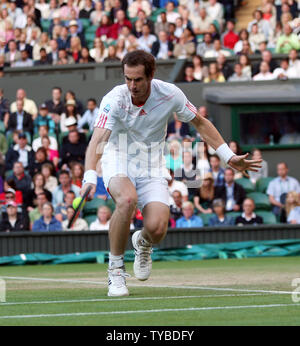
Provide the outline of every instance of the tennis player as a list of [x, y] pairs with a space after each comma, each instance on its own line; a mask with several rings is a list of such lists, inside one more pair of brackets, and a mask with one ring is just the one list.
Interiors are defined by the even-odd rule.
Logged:
[[191, 122], [204, 140], [215, 149], [218, 155], [232, 167], [242, 172], [255, 171], [260, 167], [260, 160], [247, 160], [248, 154], [239, 156], [233, 153], [210, 121], [199, 115], [195, 106], [190, 103], [182, 91], [174, 85], [154, 78], [155, 66], [155, 60], [152, 55], [140, 50], [136, 50], [127, 54], [122, 61], [122, 66], [126, 84], [117, 86], [104, 96], [101, 102], [98, 116], [95, 122], [93, 134], [86, 153], [85, 164], [85, 170], [81, 195], [91, 185], [90, 199], [95, 194], [97, 180], [96, 165], [101, 158], [103, 179], [105, 186], [117, 205], [110, 221], [109, 234], [110, 247], [108, 277], [108, 296], [125, 296], [129, 294], [125, 278], [129, 276], [125, 271], [124, 260], [124, 254], [130, 231], [130, 223], [132, 215], [137, 205], [142, 211], [144, 222], [144, 228], [140, 231], [136, 231], [131, 238], [135, 250], [134, 273], [137, 279], [144, 281], [149, 278], [152, 266], [151, 255], [152, 245], [160, 242], [166, 235], [169, 217], [169, 197], [167, 179], [170, 178], [164, 162], [164, 146], [168, 119], [176, 112], [179, 120], [183, 122]]

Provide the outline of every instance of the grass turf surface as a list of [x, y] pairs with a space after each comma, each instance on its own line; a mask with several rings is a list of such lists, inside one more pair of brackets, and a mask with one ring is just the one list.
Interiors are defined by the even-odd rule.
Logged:
[[[300, 303], [293, 303], [291, 293], [296, 288], [291, 286], [292, 280], [300, 276], [299, 269], [300, 257], [264, 258], [170, 262], [154, 262], [151, 278], [147, 282], [141, 283], [133, 277], [127, 280], [130, 296], [122, 298], [107, 297], [106, 276], [107, 265], [94, 264], [45, 265], [5, 267], [0, 267], [0, 276], [6, 281], [6, 303], [0, 303], [0, 325], [90, 325], [135, 326], [139, 325], [158, 326], [243, 325], [300, 325]], [[127, 271], [133, 276], [131, 263], [127, 263]], [[287, 293], [279, 294], [282, 290]]]

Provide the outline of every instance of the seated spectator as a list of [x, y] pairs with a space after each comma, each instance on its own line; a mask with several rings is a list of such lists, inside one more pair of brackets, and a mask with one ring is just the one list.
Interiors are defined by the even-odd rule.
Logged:
[[11, 201], [7, 203], [6, 214], [2, 215], [2, 219], [0, 225], [0, 231], [4, 232], [19, 231], [28, 231], [29, 229], [29, 222], [28, 215], [24, 213], [18, 213], [18, 207], [16, 203], [12, 201]]
[[42, 173], [45, 179], [45, 188], [51, 192], [51, 193], [54, 191], [58, 184], [57, 178], [54, 176], [54, 172], [53, 165], [48, 163], [46, 163], [42, 165], [41, 173]]
[[198, 55], [194, 55], [192, 59], [193, 67], [194, 68], [193, 75], [194, 79], [198, 81], [203, 81], [205, 77], [209, 76], [208, 75], [208, 68], [205, 66], [204, 65], [202, 57]]
[[229, 57], [231, 54], [228, 50], [222, 49], [221, 40], [219, 39], [215, 39], [213, 42], [213, 49], [209, 50], [208, 50], [204, 53], [204, 57], [207, 58], [216, 58], [220, 55], [218, 54], [222, 54], [226, 57]]
[[244, 225], [254, 225], [263, 224], [263, 220], [261, 216], [255, 214], [254, 212], [255, 208], [255, 204], [253, 200], [250, 198], [246, 198], [243, 203], [243, 213], [235, 219], [235, 224], [239, 226]]
[[[42, 122], [41, 116], [40, 121], [36, 122], [39, 123], [38, 130], [39, 137], [37, 137], [33, 140], [32, 144], [32, 148], [35, 152], [36, 151], [41, 147], [43, 146], [42, 141], [43, 137], [47, 137], [49, 138], [50, 144], [50, 149], [55, 150], [59, 149], [58, 148], [58, 143], [55, 137], [55, 131], [54, 133], [55, 127], [54, 129], [55, 124], [49, 115], [49, 119], [47, 116], [49, 122], [52, 127], [51, 135], [48, 137], [49, 133], [49, 128], [46, 121]], [[41, 111], [45, 114], [48, 111], [46, 110]], [[44, 118], [46, 118], [45, 115]], [[38, 131], [34, 132], [37, 133], [37, 132]], [[38, 119], [37, 117], [36, 120]]]
[[48, 53], [47, 57], [51, 65], [56, 65], [59, 59], [59, 48], [60, 50], [58, 43], [55, 39], [52, 39], [50, 42], [51, 51]]
[[[64, 112], [64, 104], [62, 100], [62, 89], [59, 87], [56, 87], [56, 86], [52, 88], [52, 97], [51, 99], [46, 101], [45, 103], [47, 107], [49, 114], [53, 120], [56, 124], [59, 123], [60, 119], [60, 115]], [[49, 129], [51, 128], [49, 125]]]
[[270, 26], [269, 22], [263, 19], [263, 15], [262, 11], [258, 10], [255, 10], [253, 13], [253, 21], [249, 22], [248, 27], [248, 32], [251, 32], [252, 26], [253, 24], [257, 24], [258, 26], [258, 30], [261, 34], [262, 32], [268, 41], [270, 34], [271, 36], [272, 29]]
[[160, 59], [168, 59], [172, 57], [173, 56], [173, 52], [174, 46], [172, 42], [168, 40], [168, 35], [166, 31], [160, 31], [158, 35], [158, 40], [156, 40], [153, 44], [151, 48], [151, 53], [155, 58]]
[[[261, 62], [265, 62], [268, 64], [270, 72], [274, 73], [273, 72], [278, 66], [277, 62], [273, 59], [272, 54], [269, 50], [264, 50], [262, 53], [262, 60]], [[260, 72], [260, 69], [261, 63], [255, 65], [253, 69], [253, 73], [254, 75]]]
[[108, 50], [104, 45], [103, 41], [98, 37], [97, 36], [94, 40], [94, 44], [93, 48], [90, 49], [90, 56], [98, 63], [103, 62], [104, 60], [108, 55]]
[[174, 179], [174, 172], [173, 170], [169, 170], [170, 175], [171, 179], [169, 180], [168, 181], [169, 199], [169, 203], [170, 205], [174, 204], [174, 202], [172, 196], [172, 195], [174, 191], [178, 191], [181, 193], [183, 202], [188, 200], [188, 189], [186, 185], [182, 182]]
[[30, 228], [31, 230], [34, 222], [35, 221], [41, 218], [42, 214], [42, 208], [44, 204], [48, 201], [45, 193], [43, 192], [39, 192], [36, 198], [36, 204], [35, 208], [30, 211], [29, 214], [30, 224]]
[[89, 49], [86, 47], [82, 47], [80, 55], [81, 55], [81, 59], [80, 57], [79, 62], [80, 64], [87, 63], [92, 63], [96, 61], [90, 56]]
[[224, 178], [225, 181], [223, 186], [217, 186], [215, 190], [215, 198], [221, 198], [224, 202], [226, 207], [226, 211], [240, 211], [242, 208], [242, 204], [246, 196], [246, 193], [243, 187], [234, 181], [234, 170], [229, 167], [225, 169]]
[[133, 19], [134, 18], [138, 16], [138, 12], [142, 9], [145, 13], [147, 17], [151, 15], [152, 10], [149, 1], [143, 0], [135, 0], [129, 5], [128, 10], [129, 18]]
[[266, 38], [263, 32], [259, 32], [258, 24], [256, 23], [254, 23], [251, 28], [251, 31], [249, 37], [249, 42], [251, 46], [252, 51], [254, 51], [254, 52], [259, 50], [259, 44], [266, 41]]
[[174, 203], [170, 205], [170, 218], [172, 218], [176, 222], [179, 218], [183, 216], [182, 211], [182, 205], [183, 201], [181, 192], [177, 190], [175, 190], [172, 194], [172, 196]]
[[10, 112], [12, 113], [17, 112], [17, 102], [18, 100], [22, 100], [23, 102], [23, 107], [24, 111], [30, 114], [31, 114], [33, 120], [36, 118], [38, 111], [37, 107], [34, 101], [26, 97], [26, 91], [23, 89], [18, 89], [16, 93], [16, 101], [10, 104]]
[[182, 210], [183, 216], [176, 221], [176, 227], [179, 228], [186, 228], [199, 227], [203, 227], [203, 223], [202, 218], [194, 214], [194, 207], [193, 203], [189, 201], [185, 201], [182, 205]]
[[75, 63], [79, 63], [80, 60], [82, 56], [81, 57], [81, 52], [82, 46], [79, 37], [75, 36], [70, 38], [70, 47], [68, 51], [69, 56], [71, 56], [74, 62]]
[[155, 25], [155, 35], [158, 36], [159, 34], [159, 32], [163, 31], [168, 32], [169, 24], [169, 22], [167, 20], [166, 12], [164, 11], [160, 13], [158, 17], [161, 20], [157, 20], [154, 25]]
[[169, 155], [168, 153], [165, 157], [166, 162], [166, 166], [168, 169], [172, 169], [174, 171], [181, 167], [183, 163], [182, 159], [182, 155], [181, 146], [179, 141], [175, 139], [172, 139], [169, 145]]
[[212, 83], [212, 82], [216, 83], [220, 83], [225, 82], [225, 78], [222, 72], [219, 70], [218, 65], [217, 63], [210, 63], [209, 66], [208, 75], [209, 76], [204, 79], [204, 83]]
[[257, 74], [253, 76], [253, 80], [256, 81], [261, 81], [274, 80], [274, 78], [273, 73], [270, 72], [270, 68], [268, 63], [264, 61], [262, 61], [260, 65], [260, 73]]
[[81, 115], [77, 112], [76, 105], [76, 101], [74, 100], [68, 99], [65, 105], [65, 112], [61, 114], [60, 119], [60, 131], [63, 132], [67, 132], [68, 130], [67, 125], [68, 127], [66, 120], [70, 118], [75, 118], [77, 122], [81, 119]]
[[184, 74], [184, 78], [183, 82], [189, 83], [193, 82], [197, 82], [197, 81], [194, 77], [194, 69], [193, 65], [188, 65], [185, 67]]
[[241, 54], [240, 56], [239, 54], [238, 62], [241, 66], [242, 67], [242, 71], [243, 75], [250, 79], [252, 78], [252, 68], [251, 63], [247, 55]]
[[296, 70], [296, 74], [297, 78], [300, 78], [300, 59], [298, 59], [298, 55], [297, 50], [293, 49], [291, 49], [291, 51], [289, 53], [289, 66], [295, 70]]
[[116, 13], [116, 20], [114, 24], [111, 27], [110, 33], [110, 37], [115, 40], [118, 39], [118, 36], [123, 26], [126, 26], [130, 28], [130, 30], [132, 29], [132, 25], [130, 21], [126, 18], [126, 14], [124, 10], [120, 9], [118, 9]]
[[45, 180], [44, 176], [40, 173], [36, 173], [38, 174], [35, 174], [32, 180], [33, 184], [33, 188], [29, 190], [24, 198], [24, 205], [27, 209], [28, 213], [29, 212], [34, 209], [37, 204], [37, 201], [36, 201], [38, 194], [43, 193], [45, 194], [48, 201], [51, 202], [52, 200], [52, 193], [46, 189], [45, 188]]
[[54, 214], [54, 209], [51, 203], [47, 202], [43, 205], [42, 210], [42, 214], [41, 218], [33, 222], [32, 231], [35, 232], [47, 232], [58, 231], [62, 231], [62, 224], [54, 217], [53, 212]]
[[97, 215], [97, 219], [93, 222], [90, 225], [89, 229], [92, 231], [98, 231], [105, 230], [109, 230], [109, 227], [111, 215], [112, 214], [110, 208], [106, 206], [101, 206], [98, 208]]
[[80, 18], [89, 19], [94, 10], [93, 1], [91, 0], [85, 0], [84, 5], [84, 7], [80, 10], [79, 15], [78, 17]]
[[32, 164], [30, 165], [29, 170], [30, 175], [33, 177], [36, 173], [41, 172], [42, 165], [46, 163], [53, 164], [52, 161], [48, 160], [48, 154], [45, 148], [44, 147], [40, 147], [35, 153], [35, 158]]
[[5, 62], [7, 66], [13, 67], [15, 63], [21, 59], [21, 54], [17, 49], [17, 45], [15, 41], [14, 40], [10, 40], [8, 43], [8, 50], [5, 54]]
[[107, 62], [119, 62], [120, 60], [117, 56], [117, 51], [116, 46], [112, 45], [111, 44], [108, 48], [108, 52], [107, 57], [102, 61]]
[[60, 48], [58, 52], [58, 59], [56, 63], [58, 65], [63, 65], [74, 64], [75, 62], [72, 56], [70, 55], [68, 55], [67, 51], [64, 49]]
[[209, 159], [210, 167], [209, 172], [211, 172], [213, 176], [214, 181], [214, 185], [215, 187], [224, 185], [224, 175], [225, 171], [224, 170], [221, 166], [220, 164], [221, 162], [219, 156], [216, 154], [212, 154]]
[[0, 120], [3, 121], [5, 117], [5, 115], [9, 113], [9, 101], [4, 95], [4, 89], [2, 88], [0, 88]]
[[280, 67], [276, 68], [273, 72], [274, 79], [283, 80], [298, 78], [296, 69], [292, 67], [289, 66], [289, 59], [287, 58], [283, 58], [280, 63]]
[[205, 57], [206, 52], [209, 52], [213, 50], [214, 48], [212, 37], [213, 36], [209, 33], [205, 33], [204, 36], [203, 41], [197, 45], [197, 49], [196, 54], [203, 57], [204, 55]]
[[[166, 5], [165, 5], [167, 21], [170, 23], [175, 23], [177, 18], [181, 15], [177, 12], [175, 12], [175, 4], [171, 1], [167, 1]], [[162, 19], [158, 18], [158, 22]]]
[[212, 173], [208, 172], [206, 173], [205, 173], [201, 187], [196, 190], [194, 194], [193, 201], [194, 199], [194, 204], [198, 211], [205, 214], [209, 214], [213, 212], [212, 207], [212, 203], [214, 199], [215, 194], [215, 190], [213, 177]]
[[224, 8], [222, 4], [216, 0], [209, 0], [207, 6], [207, 12], [210, 17], [213, 20], [217, 20], [220, 26], [221, 27], [222, 27], [224, 19]]
[[181, 122], [178, 118], [176, 113], [173, 113], [174, 117], [174, 120], [170, 122], [169, 122], [167, 130], [167, 136], [168, 140], [179, 139], [177, 140], [182, 140], [185, 136], [190, 135], [190, 129], [188, 123]]
[[193, 29], [196, 35], [203, 35], [207, 33], [208, 33], [209, 27], [213, 20], [209, 17], [205, 8], [203, 7], [201, 7], [196, 14], [197, 15], [192, 16], [192, 23]]
[[101, 20], [103, 15], [105, 15], [105, 11], [103, 9], [103, 5], [101, 1], [96, 1], [94, 4], [94, 11], [91, 13], [89, 18], [92, 24], [92, 25], [96, 26], [99, 25], [99, 24]]
[[67, 207], [73, 205], [73, 202], [75, 198], [76, 197], [74, 192], [73, 191], [70, 191], [66, 192], [63, 198], [63, 202], [58, 204], [55, 208], [55, 209], [54, 213], [57, 220], [61, 222], [67, 220]]
[[287, 194], [286, 200], [285, 207], [287, 222], [290, 224], [300, 224], [300, 194], [294, 191], [292, 191]]
[[234, 219], [225, 214], [225, 205], [223, 200], [221, 199], [215, 199], [212, 204], [213, 211], [215, 215], [210, 218], [208, 222], [209, 227], [210, 226], [225, 226], [234, 225]]
[[[41, 56], [41, 49], [44, 49], [46, 52], [47, 57], [47, 61], [49, 61], [49, 63], [51, 63], [49, 59], [48, 59], [48, 55], [51, 51], [50, 41], [49, 36], [47, 32], [43, 32], [40, 37], [38, 41], [33, 47], [29, 45], [31, 49], [31, 54], [29, 50], [29, 56], [33, 58], [34, 61], [36, 61], [40, 60]], [[21, 33], [21, 39], [23, 39], [23, 49], [26, 48], [25, 41], [26, 43], [26, 34], [24, 33], [25, 38]]]
[[59, 35], [56, 39], [58, 46], [58, 50], [66, 50], [68, 47], [69, 39], [69, 35], [68, 28], [63, 26], [60, 31]]
[[28, 52], [26, 50], [22, 50], [24, 51], [21, 51], [21, 56], [20, 60], [16, 61], [11, 67], [32, 67], [34, 64], [33, 60], [29, 58]]
[[234, 30], [235, 30], [235, 24], [233, 20], [228, 20], [226, 24], [226, 27], [227, 29], [222, 36], [222, 45], [226, 48], [233, 50], [235, 46], [235, 44], [239, 41], [239, 37]]
[[174, 173], [175, 177], [175, 179], [183, 182], [187, 185], [189, 190], [189, 194], [196, 188], [199, 186], [199, 182], [196, 180], [198, 175], [195, 166], [193, 162], [192, 148], [188, 149], [188, 148], [183, 151], [182, 155], [183, 163], [181, 167], [177, 169]]
[[224, 55], [220, 53], [216, 60], [217, 60], [217, 63], [219, 71], [221, 72], [226, 80], [228, 80], [228, 79], [233, 73], [234, 72], [230, 64], [226, 61], [226, 57]]
[[87, 148], [87, 144], [80, 141], [80, 137], [78, 131], [79, 130], [73, 130], [68, 133], [68, 141], [64, 143], [60, 151], [60, 166], [64, 165], [65, 164], [70, 165], [71, 161], [76, 161], [81, 163], [83, 164], [84, 163], [86, 148]]
[[300, 44], [299, 39], [297, 35], [293, 33], [291, 26], [288, 23], [284, 25], [283, 30], [283, 34], [278, 38], [276, 46], [276, 53], [287, 54], [291, 51], [291, 49], [299, 50], [300, 48]]
[[87, 101], [87, 109], [80, 120], [78, 122], [78, 129], [81, 130], [86, 126], [88, 127], [88, 131], [92, 132], [94, 128], [94, 124], [96, 119], [98, 115], [99, 109], [97, 106], [97, 103], [95, 99], [91, 98]]
[[[242, 46], [240, 51], [236, 54], [241, 55], [241, 54], [249, 56], [253, 54], [255, 52], [253, 52], [250, 44], [248, 40], [243, 40], [242, 42]], [[266, 49], [266, 48], [267, 47], [263, 48]]]
[[14, 111], [9, 117], [7, 125], [7, 134], [10, 134], [12, 131], [17, 130], [24, 132], [26, 132], [30, 135], [32, 135], [33, 129], [33, 122], [32, 115], [25, 111], [24, 108], [24, 101], [22, 100], [17, 100], [16, 105], [17, 108], [15, 113]]
[[[74, 20], [70, 20], [69, 24], [68, 25], [69, 31], [69, 35], [67, 39], [66, 49], [71, 49], [72, 52], [72, 44], [75, 46], [75, 42], [79, 46], [86, 46], [86, 44], [84, 36], [82, 32], [79, 32], [79, 25], [78, 21]], [[72, 41], [75, 37], [77, 41], [72, 42]], [[76, 60], [73, 55], [74, 60], [76, 61]]]
[[[200, 172], [206, 173], [207, 172], [210, 170], [209, 155], [208, 150], [208, 146], [206, 142], [196, 142], [196, 143], [194, 147], [194, 162], [196, 169]], [[207, 107], [202, 106], [205, 108]]]
[[27, 145], [27, 138], [25, 134], [23, 133], [19, 133], [17, 139], [17, 143], [8, 149], [7, 154], [6, 152], [5, 167], [6, 171], [12, 170], [15, 163], [19, 161], [26, 170], [29, 170], [32, 165], [33, 165], [34, 161], [34, 152], [31, 147], [32, 146]]
[[99, 23], [99, 25], [97, 29], [95, 34], [96, 38], [100, 38], [101, 40], [114, 39], [116, 39], [112, 36], [114, 35], [112, 31], [112, 24], [111, 20], [108, 15], [104, 14], [103, 15]]
[[247, 81], [251, 80], [251, 77], [248, 76], [243, 74], [243, 72], [242, 65], [240, 63], [236, 63], [234, 66], [234, 74], [228, 78], [228, 81], [231, 82], [240, 82]]
[[266, 193], [269, 197], [270, 202], [273, 208], [274, 214], [279, 217], [282, 213], [286, 199], [287, 193], [291, 191], [296, 191], [294, 192], [300, 193], [300, 185], [297, 179], [296, 179], [287, 175], [289, 170], [287, 165], [284, 161], [277, 164], [277, 171], [278, 177], [274, 178], [269, 184]]
[[55, 189], [52, 194], [53, 196], [52, 202], [55, 208], [59, 203], [62, 203], [63, 201], [64, 196], [67, 192], [72, 191], [75, 193], [76, 197], [80, 197], [80, 188], [75, 185], [71, 184], [71, 179], [68, 171], [64, 170], [61, 170], [59, 174], [59, 184]]
[[[236, 43], [233, 49], [236, 54], [241, 52], [243, 47], [243, 42], [245, 41], [249, 41], [249, 34], [247, 30], [248, 29], [241, 29], [239, 33], [239, 39]], [[251, 48], [253, 51], [253, 47], [251, 43]]]
[[125, 43], [125, 38], [119, 37], [119, 38], [116, 44], [116, 55], [121, 61], [127, 53], [126, 42]]
[[250, 171], [248, 172], [251, 182], [255, 185], [258, 180], [265, 177], [268, 177], [268, 163], [264, 160], [263, 160], [262, 155], [260, 150], [255, 148], [255, 149], [252, 150], [252, 160], [262, 160], [262, 162], [259, 164], [263, 167], [257, 169], [257, 172]]
[[23, 198], [22, 193], [21, 191], [16, 189], [16, 185], [14, 180], [10, 177], [5, 180], [3, 186], [4, 184], [4, 199], [2, 193], [1, 195], [1, 200], [4, 200], [4, 203], [7, 203], [7, 201], [11, 200], [15, 202], [19, 205], [22, 205], [23, 203]]
[[179, 42], [175, 44], [173, 54], [177, 59], [184, 59], [192, 57], [195, 53], [196, 49], [195, 40], [194, 34], [191, 29], [187, 28], [185, 28], [182, 35], [180, 36], [179, 41]]
[[[66, 144], [70, 144], [69, 137], [69, 133], [72, 131], [78, 131], [77, 126], [78, 126], [77, 121], [74, 117], [70, 117], [65, 120], [65, 124], [67, 128], [67, 131], [65, 136], [63, 136], [62, 143], [62, 147]], [[81, 132], [78, 132], [79, 137], [79, 141], [81, 144], [85, 144], [86, 142], [86, 137], [85, 133]]]
[[84, 172], [84, 168], [83, 164], [82, 164], [78, 162], [75, 162], [71, 164], [71, 174], [72, 184], [73, 184], [81, 188], [82, 187], [82, 183]]
[[46, 51], [45, 48], [41, 48], [40, 51], [40, 57], [39, 59], [34, 61], [34, 66], [42, 66], [51, 64], [50, 60], [49, 59]]
[[73, 209], [72, 205], [69, 205], [67, 208], [67, 219], [62, 222], [62, 229], [65, 231], [69, 230], [74, 231], [82, 231], [89, 230], [89, 227], [87, 222], [82, 218], [78, 217], [70, 230], [68, 227], [68, 225], [72, 218], [75, 212], [74, 207]]
[[150, 26], [147, 24], [143, 24], [142, 29], [142, 34], [138, 39], [138, 48], [145, 51], [149, 53], [151, 53], [151, 51], [153, 44], [157, 39], [155, 35], [151, 34]]

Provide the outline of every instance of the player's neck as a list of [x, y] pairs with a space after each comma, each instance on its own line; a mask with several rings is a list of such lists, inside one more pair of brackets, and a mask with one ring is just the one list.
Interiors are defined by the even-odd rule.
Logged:
[[134, 105], [138, 107], [140, 107], [144, 105], [149, 97], [151, 92], [151, 88], [150, 87], [146, 94], [142, 97], [138, 98], [135, 98], [131, 97], [132, 103]]

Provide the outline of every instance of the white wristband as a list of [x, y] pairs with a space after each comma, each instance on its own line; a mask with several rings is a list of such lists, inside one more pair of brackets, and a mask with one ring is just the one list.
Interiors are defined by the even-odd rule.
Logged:
[[97, 185], [97, 172], [94, 170], [89, 170], [85, 172], [84, 175], [82, 183], [83, 186], [86, 183], [90, 183], [96, 185]]
[[226, 143], [224, 143], [216, 149], [216, 152], [219, 157], [226, 163], [231, 159], [231, 157], [235, 155], [233, 152]]

